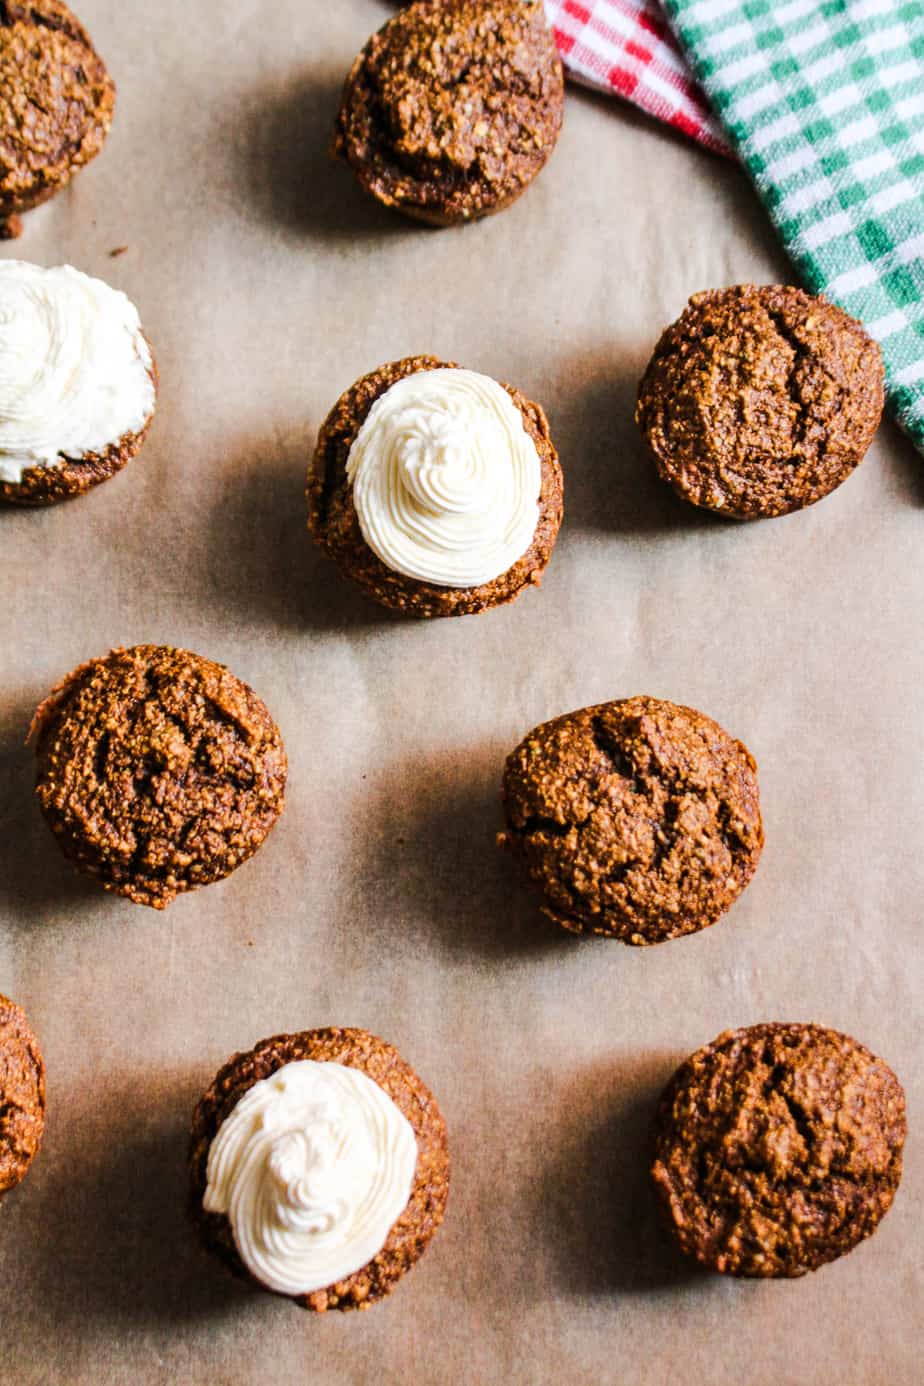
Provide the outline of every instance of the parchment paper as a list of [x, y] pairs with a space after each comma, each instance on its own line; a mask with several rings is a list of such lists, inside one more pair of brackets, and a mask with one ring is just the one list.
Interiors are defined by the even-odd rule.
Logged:
[[[551, 164], [524, 200], [497, 219], [452, 233], [421, 230], [376, 208], [325, 155], [339, 84], [356, 51], [390, 11], [379, 0], [84, 1], [79, 9], [120, 84], [117, 118], [106, 152], [4, 252], [48, 264], [68, 261], [125, 289], [138, 305], [162, 369], [159, 415], [143, 457], [87, 499], [42, 513], [1, 514], [0, 987], [27, 1007], [48, 1059], [49, 1117], [44, 1150], [0, 1217], [0, 1379], [18, 1383], [551, 1383], [639, 1386], [906, 1386], [921, 1380], [922, 1252], [922, 716], [922, 470], [907, 443], [886, 425], [861, 470], [829, 500], [796, 517], [739, 527], [685, 509], [656, 481], [631, 421], [635, 383], [660, 330], [698, 288], [789, 275], [740, 172], [613, 102], [570, 89], [565, 132]], [[221, 1061], [269, 1033], [331, 1023], [369, 1027], [397, 1045], [437, 1093], [450, 1126], [455, 1177], [444, 1231], [390, 1301], [366, 1314], [317, 1318], [232, 1282], [196, 1245], [185, 1224], [185, 1150], [190, 1109]], [[735, 1283], [689, 1270], [657, 1227], [647, 1188], [647, 1126], [655, 1097], [677, 1062], [725, 1028], [770, 1019], [814, 1019], [851, 1032], [891, 1062], [907, 1087], [911, 1123], [904, 1186], [876, 1238], [801, 1283]], [[430, 351], [516, 384], [547, 407], [567, 478], [566, 525], [542, 590], [483, 617], [407, 624], [378, 614], [312, 551], [304, 531], [303, 470], [320, 421], [341, 390], [377, 363]], [[696, 705], [746, 741], [759, 760], [768, 845], [754, 882], [725, 921], [695, 937], [643, 951], [560, 936], [543, 921], [494, 847], [502, 758], [535, 722], [595, 701], [645, 692]], [[154, 914], [103, 894], [71, 873], [38, 814], [24, 739], [33, 705], [68, 669], [116, 644], [174, 642], [226, 663], [259, 691], [282, 726], [292, 764], [287, 812], [262, 852], [232, 878]]]

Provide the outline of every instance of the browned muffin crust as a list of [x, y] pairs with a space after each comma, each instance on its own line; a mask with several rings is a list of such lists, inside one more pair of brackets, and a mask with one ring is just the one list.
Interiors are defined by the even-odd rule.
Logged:
[[363, 188], [384, 204], [433, 225], [446, 226], [497, 212], [514, 201], [544, 166], [558, 138], [563, 117], [564, 87], [561, 62], [540, 0], [421, 0], [404, 8], [366, 43], [345, 82], [333, 152], [348, 163]]
[[81, 666], [57, 686], [36, 712], [32, 728], [37, 754], [37, 793], [41, 808], [65, 855], [83, 872], [136, 903], [163, 909], [181, 892], [223, 879], [258, 850], [283, 809], [287, 764], [281, 735], [266, 707], [252, 690], [223, 667], [188, 651], [162, 646], [144, 645], [115, 651]]
[[660, 476], [683, 498], [700, 507], [745, 519], [782, 515], [815, 503], [840, 485], [865, 456], [882, 416], [885, 376], [880, 349], [859, 323], [833, 304], [792, 287], [743, 285], [694, 295], [681, 317], [663, 333], [639, 387], [636, 420], [654, 455]]
[[155, 388], [155, 404], [141, 431], [126, 434], [103, 453], [87, 453], [78, 458], [61, 454], [61, 464], [56, 467], [38, 466], [26, 469], [20, 482], [0, 482], [0, 503], [37, 508], [76, 498], [115, 475], [141, 451], [154, 419], [159, 378], [157, 366], [152, 352], [149, 374]]
[[569, 931], [609, 936], [631, 945], [655, 944], [698, 931], [716, 922], [751, 880], [764, 843], [755, 763], [747, 748], [702, 713], [655, 698], [636, 697], [578, 710], [536, 727], [506, 760], [502, 794], [508, 827], [497, 840], [512, 853], [528, 882], [542, 899], [542, 912]]
[[681, 1249], [711, 1269], [738, 1276], [795, 1278], [843, 1255], [873, 1233], [890, 1206], [900, 1181], [906, 1128], [904, 1092], [897, 1078], [884, 1062], [850, 1037], [814, 1024], [764, 1024], [725, 1033], [693, 1055], [678, 1069], [661, 1098], [656, 1120], [656, 1153], [651, 1173], [662, 1208]]
[[416, 356], [383, 366], [362, 378], [342, 395], [322, 426], [307, 486], [309, 531], [323, 551], [336, 562], [341, 571], [381, 605], [423, 618], [474, 614], [514, 600], [526, 586], [539, 586], [554, 547], [563, 515], [563, 476], [543, 409], [512, 386], [503, 385], [522, 415], [524, 427], [536, 446], [541, 464], [540, 516], [531, 547], [510, 569], [492, 582], [465, 589], [445, 588], [413, 579], [388, 569], [367, 545], [360, 528], [347, 475], [347, 461], [353, 443], [375, 401], [402, 378], [420, 371], [458, 367], [430, 356]]
[[39, 1045], [23, 1010], [0, 994], [0, 1196], [9, 1191], [24, 1178], [41, 1145], [45, 1119], [45, 1066]]
[[297, 1061], [333, 1062], [360, 1070], [386, 1092], [411, 1125], [417, 1141], [418, 1155], [413, 1189], [406, 1208], [391, 1229], [382, 1250], [368, 1264], [344, 1280], [322, 1290], [290, 1298], [311, 1311], [366, 1309], [390, 1293], [425, 1251], [443, 1220], [449, 1189], [450, 1165], [446, 1126], [435, 1099], [412, 1068], [391, 1045], [364, 1030], [329, 1028], [277, 1036], [258, 1043], [251, 1052], [235, 1055], [223, 1066], [196, 1108], [193, 1118], [189, 1160], [191, 1216], [206, 1247], [237, 1275], [253, 1281], [238, 1253], [227, 1217], [203, 1211], [209, 1149], [222, 1124], [248, 1089], [286, 1064]]
[[99, 153], [111, 125], [116, 88], [83, 26], [61, 0], [32, 0], [28, 3], [0, 2], [0, 221], [7, 223], [8, 234], [17, 234], [17, 215], [40, 204], [67, 184], [75, 172]]

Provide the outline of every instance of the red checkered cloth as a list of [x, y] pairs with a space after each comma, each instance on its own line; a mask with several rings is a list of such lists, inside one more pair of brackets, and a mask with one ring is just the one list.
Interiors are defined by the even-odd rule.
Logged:
[[657, 0], [545, 0], [545, 5], [564, 64], [572, 77], [586, 84], [622, 96], [655, 117], [676, 128], [714, 151], [731, 157], [730, 148], [701, 91], [692, 78]]

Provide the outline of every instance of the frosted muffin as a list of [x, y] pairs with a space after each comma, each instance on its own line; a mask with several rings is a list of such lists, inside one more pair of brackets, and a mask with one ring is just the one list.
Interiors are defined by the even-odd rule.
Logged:
[[512, 600], [526, 587], [538, 585], [554, 548], [563, 513], [563, 477], [543, 409], [513, 387], [428, 356], [417, 356], [384, 366], [363, 377], [340, 398], [322, 427], [308, 482], [308, 527], [316, 541], [346, 576], [382, 605], [422, 618], [477, 613]]
[[123, 293], [70, 267], [45, 268], [19, 261], [0, 261], [0, 500], [37, 507], [77, 496], [113, 476], [140, 450], [155, 413], [157, 382], [156, 365], [136, 309]]
[[190, 1151], [190, 1212], [205, 1246], [237, 1274], [312, 1311], [364, 1309], [389, 1294], [425, 1251], [443, 1219], [449, 1188], [449, 1157], [445, 1123], [433, 1097], [415, 1072], [388, 1043], [363, 1030], [331, 1028], [272, 1037], [226, 1062], [199, 1103], [193, 1116]]
[[137, 904], [163, 909], [179, 894], [226, 878], [260, 848], [284, 808], [287, 762], [281, 735], [262, 699], [224, 667], [186, 650], [149, 645], [117, 650], [78, 668], [56, 687], [35, 713], [32, 729], [37, 758], [36, 791], [42, 811], [63, 853], [84, 873]]
[[111, 125], [115, 100], [115, 86], [83, 26], [69, 8], [58, 0], [32, 0], [27, 4], [7, 0], [0, 7], [0, 235], [9, 240], [21, 233], [20, 214], [40, 204], [68, 184], [73, 174], [97, 155], [102, 147]]
[[0, 994], [0, 1196], [22, 1182], [41, 1145], [45, 1120], [45, 1067], [40, 1047], [23, 1010]]

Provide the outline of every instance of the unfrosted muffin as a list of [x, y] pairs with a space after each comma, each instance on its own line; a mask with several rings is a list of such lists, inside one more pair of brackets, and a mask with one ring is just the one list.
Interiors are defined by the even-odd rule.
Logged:
[[859, 323], [836, 306], [793, 287], [744, 285], [694, 295], [679, 320], [664, 331], [639, 387], [637, 422], [653, 453], [659, 473], [681, 497], [695, 505], [741, 519], [778, 516], [812, 504], [838, 487], [862, 460], [879, 425], [884, 400], [884, 373], [880, 349]]
[[570, 932], [602, 935], [635, 945], [655, 944], [698, 931], [714, 923], [733, 903], [751, 879], [764, 844], [755, 764], [747, 748], [707, 717], [692, 709], [647, 696], [580, 709], [536, 727], [507, 759], [502, 783], [507, 827], [498, 840], [513, 856], [548, 916]]
[[308, 482], [308, 528], [318, 544], [345, 574], [380, 604], [419, 617], [455, 616], [479, 612], [513, 600], [526, 587], [539, 584], [553, 550], [563, 515], [563, 478], [544, 411], [514, 388], [426, 355], [386, 365], [363, 377], [340, 398], [322, 427]]
[[13, 504], [41, 506], [77, 496], [111, 477], [139, 452], [152, 421], [156, 405], [157, 369], [135, 307], [123, 293], [70, 267], [44, 268], [16, 260], [0, 261], [0, 499]]
[[19, 215], [42, 203], [67, 184], [75, 172], [97, 155], [111, 126], [116, 90], [103, 62], [76, 16], [59, 0], [30, 0], [29, 4], [8, 0], [0, 6], [0, 234], [7, 239], [21, 234]]
[[333, 151], [347, 162], [363, 188], [384, 204], [415, 218], [441, 227], [494, 213], [514, 202], [544, 166], [558, 138], [563, 117], [564, 87], [561, 62], [540, 0], [423, 0], [406, 6], [369, 40], [346, 79]]
[[332, 1028], [275, 1036], [232, 1058], [222, 1068], [194, 1111], [190, 1149], [190, 1212], [205, 1245], [235, 1273], [312, 1311], [364, 1309], [389, 1294], [425, 1251], [443, 1219], [449, 1189], [449, 1156], [445, 1123], [431, 1092], [392, 1046], [364, 1030]]
[[105, 887], [137, 903], [164, 909], [178, 894], [223, 879], [258, 850], [283, 810], [287, 765], [281, 734], [266, 707], [253, 691], [222, 666], [190, 652], [163, 646], [144, 645], [115, 651], [81, 666], [59, 684], [37, 710], [32, 729], [37, 755], [37, 793], [40, 806], [66, 857]]
[[725, 1033], [686, 1060], [669, 1083], [659, 1103], [652, 1174], [661, 1206], [681, 1249], [711, 1269], [742, 1277], [798, 1277], [843, 1255], [875, 1231], [890, 1206], [900, 1182], [906, 1126], [904, 1092], [889, 1066], [852, 1038], [817, 1025], [769, 1023]]
[[41, 1145], [45, 1120], [45, 1067], [40, 1047], [23, 1010], [0, 994], [0, 1197], [22, 1181]]

